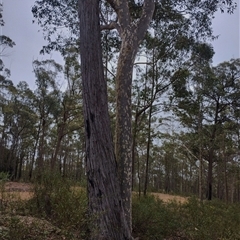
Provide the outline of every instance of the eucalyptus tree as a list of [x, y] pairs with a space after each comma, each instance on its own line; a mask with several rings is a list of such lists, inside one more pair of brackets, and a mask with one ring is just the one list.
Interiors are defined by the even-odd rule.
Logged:
[[124, 211], [123, 204], [120, 193], [120, 186], [117, 180], [117, 169], [110, 126], [110, 120], [108, 112], [107, 95], [107, 87], [104, 75], [101, 46], [99, 11], [98, 0], [89, 0], [88, 2], [80, 0], [79, 5], [80, 31], [81, 68], [82, 70], [83, 96], [83, 100], [86, 135], [86, 155], [88, 190], [89, 212], [93, 215], [94, 229], [91, 233], [91, 239], [131, 239], [131, 231], [125, 216]]
[[[152, 50], [148, 50], [150, 53], [146, 55], [146, 62], [138, 62], [145, 65], [145, 69], [142, 67], [136, 67], [136, 75], [133, 84], [132, 102], [133, 108], [132, 107], [133, 117], [133, 129], [132, 160], [133, 184], [134, 186], [136, 160], [135, 162], [136, 151], [140, 146], [143, 147], [143, 139], [146, 140], [144, 149], [146, 149], [146, 154], [144, 154], [145, 159], [144, 163], [145, 167], [144, 188], [143, 190], [145, 195], [147, 190], [149, 174], [151, 149], [154, 145], [152, 143], [157, 132], [162, 116], [157, 116], [155, 115], [161, 111], [160, 97], [170, 84], [169, 81], [166, 81], [168, 75], [164, 73], [164, 70], [159, 67], [158, 62], [155, 58], [157, 54], [151, 53], [156, 51], [154, 47]], [[163, 83], [163, 79], [165, 80]]]
[[[58, 111], [53, 115], [54, 121], [54, 126], [52, 129], [52, 140], [51, 138], [52, 145], [52, 149], [54, 150], [53, 154], [51, 158], [51, 170], [61, 169], [61, 173], [66, 177], [66, 169], [67, 165], [70, 166], [70, 162], [66, 162], [68, 153], [69, 153], [69, 148], [71, 144], [73, 135], [77, 135], [79, 141], [75, 140], [79, 143], [79, 148], [83, 150], [84, 142], [85, 144], [83, 131], [84, 121], [82, 115], [82, 102], [78, 100], [81, 99], [79, 92], [74, 94], [69, 90], [64, 91], [66, 92], [61, 93], [61, 97], [59, 99], [58, 107]], [[63, 157], [63, 164], [61, 160]], [[74, 149], [70, 150], [74, 152]]]
[[[195, 40], [189, 36], [189, 29], [186, 30], [186, 21], [179, 12], [174, 15], [170, 17], [171, 21], [163, 26], [156, 25], [152, 34], [147, 34], [142, 45], [141, 51], [142, 61], [136, 61], [136, 78], [133, 85], [133, 111], [135, 119], [134, 118], [133, 139], [132, 153], [133, 165], [133, 181], [134, 179], [134, 163], [137, 132], [146, 130], [143, 125], [148, 125], [147, 147], [145, 179], [144, 189], [145, 195], [147, 189], [150, 146], [150, 142], [152, 141], [151, 132], [153, 130], [151, 126], [153, 121], [152, 116], [157, 113], [159, 122], [163, 120], [160, 113], [163, 112], [163, 103], [171, 84], [174, 88], [178, 88], [177, 78], [175, 76], [190, 62], [194, 65], [194, 61], [191, 56], [198, 53], [197, 49], [204, 48], [205, 45]], [[148, 121], [141, 125], [140, 123], [143, 114], [148, 114]], [[154, 124], [155, 132], [157, 127], [158, 124]], [[181, 29], [181, 35], [177, 34]], [[174, 24], [178, 27], [173, 28]], [[180, 89], [179, 92], [183, 92]]]
[[13, 163], [10, 157], [12, 155], [13, 157], [13, 155], [10, 150], [11, 144], [11, 137], [10, 130], [12, 119], [13, 113], [14, 115], [13, 109], [13, 105], [11, 101], [12, 100], [12, 96], [14, 96], [13, 91], [16, 92], [15, 88], [12, 83], [10, 86], [6, 85], [7, 84], [2, 85], [4, 86], [1, 90], [1, 119], [1, 148], [5, 154], [4, 153], [1, 159], [2, 170], [7, 172], [10, 174], [14, 173], [13, 172]]
[[10, 160], [14, 161], [13, 178], [19, 180], [22, 175], [22, 170], [26, 165], [26, 161], [29, 161], [28, 157], [33, 150], [33, 144], [34, 140], [35, 128], [37, 121], [37, 116], [35, 112], [33, 107], [34, 95], [32, 91], [26, 82], [19, 82], [16, 87], [14, 94], [11, 100], [12, 108], [12, 119], [10, 123], [10, 129], [9, 133], [12, 135], [11, 139], [11, 151], [14, 157]]
[[[179, 2], [173, 1], [156, 1], [156, 7], [154, 12], [155, 5], [154, 0], [145, 1], [109, 0], [104, 1], [100, 1], [100, 9], [104, 4], [108, 4], [113, 10], [113, 15], [107, 20], [101, 14], [102, 24], [101, 29], [107, 31], [112, 30], [116, 32], [118, 37], [121, 41], [117, 65], [117, 71], [115, 79], [116, 85], [116, 102], [117, 106], [116, 111], [115, 152], [118, 164], [120, 185], [122, 198], [128, 225], [131, 226], [131, 178], [132, 170], [131, 147], [132, 143], [131, 130], [131, 99], [132, 77], [133, 66], [140, 44], [144, 38], [146, 32], [151, 26], [154, 27], [159, 22], [163, 24], [168, 21], [171, 14], [180, 13], [181, 18], [185, 20], [185, 29], [188, 30], [190, 41], [193, 37], [194, 40], [206, 37], [212, 37], [211, 21], [214, 13], [225, 4], [231, 12], [235, 4], [231, 1], [183, 1]], [[60, 1], [37, 1], [32, 10], [34, 16], [38, 19], [38, 23], [44, 28], [49, 45], [44, 47], [42, 50], [46, 52], [52, 49], [59, 50], [64, 54], [64, 50], [65, 46], [73, 42], [78, 44], [78, 23], [76, 13], [77, 1]], [[63, 38], [64, 31], [59, 31], [60, 27], [64, 27], [69, 30], [67, 38]], [[181, 28], [176, 35], [181, 35]], [[172, 28], [176, 28], [179, 26], [173, 24]], [[84, 49], [79, 53], [84, 55]], [[58, 38], [52, 39], [54, 35]]]
[[[207, 193], [208, 200], [212, 200], [213, 178], [213, 165], [218, 159], [218, 150], [220, 147], [221, 142], [220, 140], [222, 135], [233, 123], [234, 114], [239, 108], [237, 97], [240, 92], [238, 80], [239, 78], [239, 59], [229, 61], [222, 63], [215, 67], [211, 67], [206, 64], [202, 69], [197, 66], [195, 72], [190, 72], [186, 69], [181, 71], [178, 76], [179, 81], [175, 83], [179, 85], [176, 89], [175, 99], [177, 100], [175, 111], [180, 118], [181, 123], [192, 131], [198, 134], [199, 138], [198, 143], [201, 143], [202, 149], [197, 149], [202, 151], [201, 154], [208, 162]], [[199, 124], [201, 124], [201, 134], [199, 131]], [[199, 118], [199, 111], [201, 114], [201, 118]]]
[[[12, 81], [9, 81], [10, 74], [10, 70], [6, 68], [5, 67], [2, 59], [4, 58], [2, 57], [7, 57], [8, 53], [7, 54], [7, 49], [12, 48], [15, 46], [15, 42], [9, 37], [1, 33], [0, 38], [0, 82], [1, 86], [5, 84], [8, 84]], [[0, 26], [3, 27], [5, 23], [4, 24], [3, 13], [3, 5], [4, 4], [0, 3]]]
[[6, 162], [5, 166], [5, 170], [10, 173], [12, 179], [17, 179], [21, 178], [22, 173], [22, 169], [25, 163], [23, 158], [27, 161], [26, 157], [32, 150], [32, 144], [34, 141], [34, 131], [37, 117], [33, 108], [33, 98], [34, 100], [33, 92], [29, 88], [26, 82], [20, 82], [17, 86], [13, 86], [9, 87], [8, 92], [8, 98], [6, 102], [2, 104], [2, 132], [1, 145], [10, 150], [8, 157], [4, 161]]
[[[0, 39], [0, 83], [0, 102], [1, 106], [3, 104], [7, 101], [8, 97], [9, 87], [10, 89], [13, 85], [12, 81], [9, 79], [11, 74], [10, 75], [10, 70], [6, 68], [5, 67], [3, 60], [4, 59], [2, 58], [7, 56], [7, 54], [6, 50], [15, 46], [15, 42], [10, 38], [8, 36], [0, 34]], [[0, 3], [0, 26], [3, 27], [5, 23], [4, 24], [3, 15], [3, 5], [4, 4]]]
[[58, 64], [53, 60], [48, 60], [40, 61], [36, 60], [33, 62], [35, 77], [36, 75], [36, 84], [37, 88], [34, 93], [35, 93], [35, 99], [36, 111], [38, 115], [39, 120], [36, 141], [36, 148], [35, 150], [38, 154], [37, 161], [36, 166], [37, 164], [37, 173], [38, 171], [37, 177], [40, 178], [43, 170], [44, 164], [44, 160], [46, 152], [46, 144], [48, 133], [49, 127], [53, 120], [53, 115], [58, 114], [59, 108], [58, 110], [60, 100], [59, 99], [59, 91], [57, 86], [56, 77], [60, 74], [62, 70], [62, 66]]
[[[82, 94], [81, 69], [78, 46], [77, 48], [75, 45], [69, 45], [64, 56], [65, 65], [64, 63], [64, 77], [67, 81], [67, 86], [66, 90], [62, 93], [61, 104], [61, 117], [59, 128], [62, 138], [63, 145], [62, 146], [63, 156], [62, 154], [63, 161], [61, 165], [61, 169], [63, 176], [68, 176], [71, 170], [71, 166], [76, 169], [72, 169], [75, 173], [76, 178], [82, 180], [82, 176], [84, 176], [85, 166], [85, 157], [84, 148], [85, 144], [84, 131], [83, 105]], [[67, 166], [69, 166], [69, 171], [67, 171]], [[70, 174], [73, 176], [75, 174]]]

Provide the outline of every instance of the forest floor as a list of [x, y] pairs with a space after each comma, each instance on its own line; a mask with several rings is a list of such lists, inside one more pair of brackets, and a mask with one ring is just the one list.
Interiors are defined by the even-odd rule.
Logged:
[[[40, 240], [44, 239], [49, 240], [60, 240], [69, 239], [64, 231], [59, 228], [55, 226], [49, 221], [42, 219], [36, 217], [28, 216], [28, 214], [22, 215], [16, 214], [14, 207], [14, 203], [20, 200], [20, 202], [24, 203], [32, 198], [34, 193], [34, 185], [30, 183], [12, 182], [7, 182], [4, 184], [0, 185], [0, 240], [23, 239], [29, 239]], [[173, 200], [178, 201], [176, 202], [184, 203], [187, 199], [183, 197], [160, 193], [151, 193], [156, 197], [166, 202]], [[10, 212], [1, 211], [6, 208], [5, 204], [12, 209]], [[77, 237], [75, 238], [69, 238], [72, 239], [78, 239]], [[73, 187], [78, 189], [81, 187]], [[166, 239], [172, 239], [171, 237]], [[10, 205], [13, 204], [13, 207]]]
[[[32, 198], [33, 194], [33, 185], [30, 183], [12, 182], [7, 182], [5, 185], [5, 191], [10, 194], [8, 195], [14, 198], [15, 197], [18, 199], [24, 200], [28, 200]], [[175, 195], [166, 194], [162, 193], [151, 193], [151, 194], [165, 202], [171, 201], [173, 200], [182, 203], [186, 202], [187, 199], [184, 197], [179, 196]], [[1, 199], [1, 195], [0, 197]]]
[[[32, 198], [33, 194], [33, 185], [29, 183], [11, 182], [7, 182], [4, 187], [4, 190], [5, 194], [13, 199], [28, 200]], [[1, 194], [0, 197], [1, 199]]]

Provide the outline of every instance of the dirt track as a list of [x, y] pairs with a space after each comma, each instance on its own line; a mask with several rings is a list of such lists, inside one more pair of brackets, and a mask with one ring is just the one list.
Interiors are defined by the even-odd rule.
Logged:
[[[26, 200], [30, 199], [33, 195], [33, 188], [32, 184], [28, 183], [11, 182], [7, 182], [5, 185], [5, 195], [6, 195], [12, 198], [12, 197], [16, 199]], [[173, 200], [178, 201], [176, 202], [184, 203], [186, 200], [186, 198], [180, 196], [176, 196], [167, 194], [159, 193], [152, 193], [152, 194], [165, 202], [167, 202]], [[0, 193], [0, 197], [1, 199], [1, 195]]]
[[[4, 198], [11, 199], [15, 199], [26, 200], [30, 199], [33, 195], [33, 192], [32, 185], [28, 183], [11, 182], [7, 182], [5, 185], [4, 194]], [[2, 196], [0, 193], [0, 198], [1, 200]]]

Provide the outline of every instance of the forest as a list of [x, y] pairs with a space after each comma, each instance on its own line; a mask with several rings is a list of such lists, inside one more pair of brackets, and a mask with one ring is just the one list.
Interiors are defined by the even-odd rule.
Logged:
[[[234, 208], [240, 201], [240, 59], [232, 59], [213, 66], [214, 49], [211, 44], [214, 39], [211, 24], [214, 14], [219, 9], [225, 14], [232, 14], [237, 5], [232, 1], [164, 1], [156, 1], [149, 22], [143, 16], [152, 8], [147, 1], [88, 0], [94, 5], [99, 5], [99, 43], [93, 42], [99, 47], [101, 54], [103, 80], [106, 84], [110, 134], [113, 138], [117, 163], [122, 170], [120, 192], [128, 188], [135, 193], [139, 200], [133, 198], [132, 202], [123, 202], [127, 223], [133, 226], [133, 234], [140, 239], [240, 239], [239, 235], [233, 234], [218, 236], [210, 232], [203, 236], [204, 226], [198, 236], [196, 232], [183, 233], [176, 225], [179, 219], [167, 219], [174, 216], [173, 210], [184, 216], [176, 202], [168, 207], [149, 196], [151, 192], [193, 197], [188, 203], [188, 211], [194, 205], [194, 212], [200, 211], [207, 223], [207, 213], [228, 206], [230, 212], [239, 211]], [[51, 185], [47, 180], [53, 174], [58, 180], [59, 188], [70, 182], [87, 189], [91, 210], [96, 212], [94, 196], [98, 198], [106, 193], [104, 186], [97, 192], [95, 187], [104, 172], [94, 175], [96, 159], [102, 157], [97, 154], [99, 138], [94, 138], [96, 145], [91, 145], [86, 106], [88, 100], [84, 82], [85, 73], [88, 69], [90, 75], [97, 72], [94, 58], [90, 67], [83, 67], [84, 59], [92, 54], [83, 48], [84, 41], [81, 26], [83, 18], [75, 0], [36, 1], [32, 9], [34, 19], [44, 30], [44, 38], [48, 40], [48, 45], [42, 47], [41, 53], [46, 54], [54, 50], [61, 52], [65, 64], [61, 65], [53, 59], [40, 61], [36, 60], [32, 63], [35, 76], [35, 90], [31, 89], [26, 82], [22, 81], [15, 85], [11, 80], [11, 73], [0, 60], [0, 176], [11, 181], [24, 182], [36, 184], [35, 192], [39, 199], [44, 187]], [[158, 233], [158, 227], [152, 229], [154, 236], [144, 230], [144, 222], [149, 220], [148, 214], [153, 214], [156, 209], [172, 224], [169, 231]], [[15, 42], [7, 36], [1, 35], [0, 40], [2, 48], [14, 48]], [[134, 239], [129, 237], [101, 237], [95, 233], [97, 237], [91, 232], [89, 239]], [[130, 180], [124, 177], [126, 162], [119, 162], [127, 157]], [[4, 26], [4, 6], [1, 5], [0, 24]], [[134, 30], [128, 36], [127, 23], [128, 18]], [[128, 204], [132, 204], [133, 216], [127, 216]], [[51, 200], [44, 195], [42, 201], [50, 205]], [[68, 237], [72, 239], [87, 239], [88, 233], [82, 237]], [[124, 48], [126, 43], [132, 46], [132, 52]], [[208, 200], [203, 213], [200, 204]], [[102, 90], [96, 90], [93, 96], [102, 94]], [[103, 152], [111, 152], [111, 144]], [[45, 209], [45, 213], [49, 220], [51, 214]], [[97, 150], [91, 154], [92, 149], [85, 146], [91, 146]], [[94, 155], [95, 163], [91, 163], [90, 157]], [[80, 40], [78, 14], [80, 15]], [[95, 130], [90, 125], [92, 137]], [[64, 88], [59, 84], [64, 80], [65, 84]], [[44, 239], [66, 239], [64, 238], [40, 238]], [[99, 132], [100, 139], [106, 136]], [[139, 45], [135, 47], [134, 37]], [[57, 191], [53, 186], [49, 191]], [[80, 0], [79, 4], [88, 7]], [[99, 224], [97, 220], [91, 224]], [[103, 117], [105, 111], [100, 111]], [[100, 230], [105, 227], [100, 224]], [[154, 205], [157, 209], [149, 208]], [[122, 12], [116, 8], [123, 8]], [[125, 113], [122, 108], [127, 109]]]

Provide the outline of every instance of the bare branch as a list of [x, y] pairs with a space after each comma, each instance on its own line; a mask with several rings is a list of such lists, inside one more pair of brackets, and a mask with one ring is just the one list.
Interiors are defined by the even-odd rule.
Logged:
[[106, 69], [108, 73], [110, 73], [115, 79], [116, 77], [117, 76], [108, 69], [109, 68], [104, 67], [104, 69]]
[[152, 62], [135, 62], [134, 65], [138, 65], [142, 64], [147, 65], [152, 65]]

